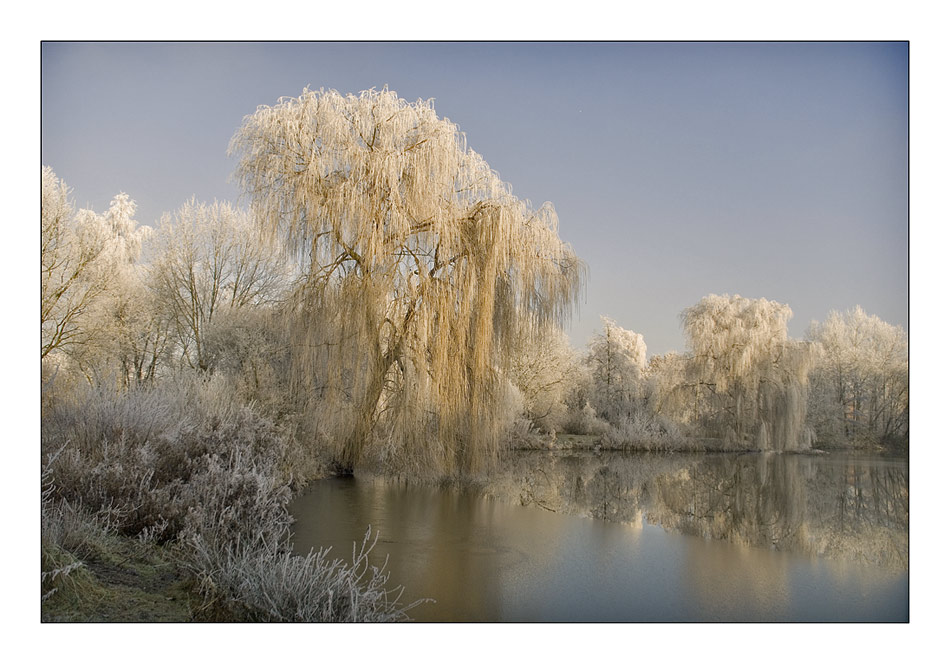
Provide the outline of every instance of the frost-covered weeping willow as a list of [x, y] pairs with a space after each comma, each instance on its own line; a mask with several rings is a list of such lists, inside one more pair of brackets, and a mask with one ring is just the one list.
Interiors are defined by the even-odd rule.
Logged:
[[765, 299], [752, 300], [735, 295], [709, 295], [682, 313], [682, 321], [692, 354], [690, 371], [697, 382], [710, 390], [715, 401], [714, 416], [725, 428], [719, 433], [734, 443], [754, 442], [760, 449], [793, 450], [808, 447], [809, 441], [804, 428], [807, 405], [808, 372], [813, 364], [815, 355], [812, 344], [787, 340], [787, 323], [793, 314], [790, 306]]
[[564, 319], [578, 294], [582, 266], [570, 248], [558, 238], [556, 213], [549, 204], [535, 210], [519, 199], [478, 154], [468, 149], [457, 125], [438, 117], [430, 101], [407, 102], [387, 89], [344, 96], [335, 91], [304, 91], [300, 97], [283, 99], [248, 116], [232, 140], [231, 151], [240, 157], [236, 175], [266, 228], [282, 236], [300, 260], [306, 276], [297, 298], [296, 370], [322, 396], [324, 425], [340, 444], [343, 463], [358, 463], [369, 452], [396, 465], [447, 472], [472, 470], [495, 455], [500, 432], [495, 412], [504, 389], [499, 370], [526, 320], [535, 328]]

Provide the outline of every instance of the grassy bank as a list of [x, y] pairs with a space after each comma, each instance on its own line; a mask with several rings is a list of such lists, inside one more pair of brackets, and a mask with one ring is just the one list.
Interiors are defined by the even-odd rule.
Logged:
[[44, 556], [57, 558], [52, 569], [69, 570], [44, 579], [44, 591], [50, 595], [41, 603], [41, 618], [43, 622], [190, 622], [201, 619], [202, 598], [197, 592], [192, 574], [176, 555], [160, 546], [102, 531], [90, 533], [81, 544], [81, 548], [71, 553], [63, 548], [44, 548]]
[[368, 565], [368, 557], [374, 543], [368, 536], [352, 563], [328, 559], [323, 550], [300, 557], [284, 551], [230, 548], [230, 555], [209, 550], [191, 551], [178, 545], [160, 544], [120, 535], [92, 521], [88, 515], [72, 516], [77, 531], [67, 536], [67, 542], [56, 544], [44, 540], [42, 622], [386, 622], [407, 620], [414, 605], [399, 604], [400, 588], [389, 588], [389, 575]]

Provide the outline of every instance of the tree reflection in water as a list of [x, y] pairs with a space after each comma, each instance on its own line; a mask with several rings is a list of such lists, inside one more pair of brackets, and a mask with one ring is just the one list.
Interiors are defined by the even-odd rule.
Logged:
[[485, 489], [495, 497], [566, 514], [578, 514], [601, 520], [640, 525], [645, 521], [671, 531], [755, 547], [806, 554], [905, 570], [908, 564], [908, 470], [906, 460], [841, 454], [819, 455], [764, 453], [691, 455], [547, 453], [513, 453], [498, 476]]

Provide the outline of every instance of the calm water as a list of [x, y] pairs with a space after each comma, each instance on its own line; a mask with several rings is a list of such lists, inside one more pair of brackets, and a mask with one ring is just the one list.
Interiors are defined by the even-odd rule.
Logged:
[[510, 456], [493, 482], [479, 492], [409, 486], [373, 478], [342, 478], [317, 482], [293, 503], [297, 550], [332, 546], [335, 556], [350, 560], [354, 540], [361, 540], [369, 524], [380, 534], [372, 558], [378, 566], [387, 558], [392, 581], [406, 586], [405, 601], [427, 596], [437, 601], [417, 608], [411, 614], [417, 621], [906, 621], [908, 617], [908, 469], [906, 460], [850, 455], [674, 455], [525, 452]]

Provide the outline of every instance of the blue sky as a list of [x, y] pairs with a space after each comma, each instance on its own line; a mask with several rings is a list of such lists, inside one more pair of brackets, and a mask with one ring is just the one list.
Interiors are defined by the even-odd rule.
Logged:
[[457, 123], [468, 139], [518, 195], [538, 205], [551, 200], [559, 214], [561, 235], [590, 266], [586, 296], [569, 330], [574, 345], [583, 346], [604, 314], [644, 336], [650, 354], [685, 348], [678, 313], [709, 293], [732, 293], [787, 302], [795, 313], [789, 332], [799, 338], [811, 320], [822, 320], [829, 310], [857, 306], [907, 328], [908, 288], [908, 51], [906, 43], [533, 43], [45, 43], [42, 47], [42, 160], [72, 187], [77, 204], [103, 211], [114, 194], [124, 190], [139, 203], [138, 222], [149, 225], [190, 198], [239, 201], [239, 191], [228, 181], [235, 162], [226, 155], [228, 142], [244, 116], [282, 96], [298, 96], [305, 86], [351, 92], [387, 85], [406, 99], [434, 98], [437, 112]]

